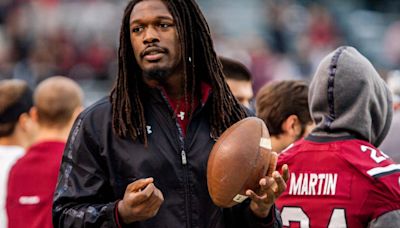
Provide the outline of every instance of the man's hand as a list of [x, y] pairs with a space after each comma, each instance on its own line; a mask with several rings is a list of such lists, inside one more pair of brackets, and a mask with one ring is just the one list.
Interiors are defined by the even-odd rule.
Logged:
[[118, 202], [118, 212], [124, 223], [127, 224], [137, 221], [142, 221], [150, 218], [155, 216], [164, 200], [162, 192], [153, 184], [153, 178], [147, 178], [138, 180], [128, 185], [125, 192], [124, 197], [121, 201]]
[[257, 217], [264, 218], [268, 216], [271, 208], [275, 201], [283, 192], [286, 188], [286, 182], [289, 176], [288, 166], [286, 164], [282, 166], [282, 172], [283, 176], [276, 170], [277, 158], [278, 156], [274, 151], [271, 156], [269, 168], [266, 176], [259, 180], [260, 190], [256, 193], [250, 189], [246, 191], [246, 195], [251, 198], [250, 208]]

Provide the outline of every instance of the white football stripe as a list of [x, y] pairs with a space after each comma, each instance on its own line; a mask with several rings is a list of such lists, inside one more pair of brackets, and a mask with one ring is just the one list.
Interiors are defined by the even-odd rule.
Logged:
[[271, 150], [272, 149], [272, 145], [271, 140], [270, 138], [261, 138], [260, 141], [259, 146], [263, 148]]
[[246, 199], [249, 197], [244, 195], [238, 194], [233, 198], [233, 202], [234, 201], [238, 203], [241, 203]]

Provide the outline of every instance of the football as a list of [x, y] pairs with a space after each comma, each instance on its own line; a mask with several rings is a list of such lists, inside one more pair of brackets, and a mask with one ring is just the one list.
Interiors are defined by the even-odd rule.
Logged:
[[223, 132], [213, 147], [210, 153], [207, 166], [207, 181], [209, 194], [216, 205], [222, 207], [231, 207], [244, 201], [247, 197], [244, 192], [249, 189], [256, 192], [259, 188], [259, 180], [266, 175], [268, 169], [271, 156], [271, 139], [267, 128], [264, 122], [260, 119], [256, 117], [248, 117], [236, 123]]

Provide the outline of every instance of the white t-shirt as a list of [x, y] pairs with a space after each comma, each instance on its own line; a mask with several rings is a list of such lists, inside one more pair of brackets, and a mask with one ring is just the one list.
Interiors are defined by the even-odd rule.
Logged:
[[17, 160], [24, 155], [25, 151], [24, 148], [17, 146], [6, 146], [0, 145], [0, 228], [7, 228], [7, 222], [6, 205], [5, 205], [7, 194], [7, 186], [8, 178], [10, 170]]

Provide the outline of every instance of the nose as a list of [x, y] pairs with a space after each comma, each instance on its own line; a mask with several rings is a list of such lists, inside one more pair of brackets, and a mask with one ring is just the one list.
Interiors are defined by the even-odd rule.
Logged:
[[144, 44], [155, 43], [155, 42], [159, 42], [159, 38], [158, 33], [155, 28], [149, 27], [147, 30], [146, 28], [143, 39]]

